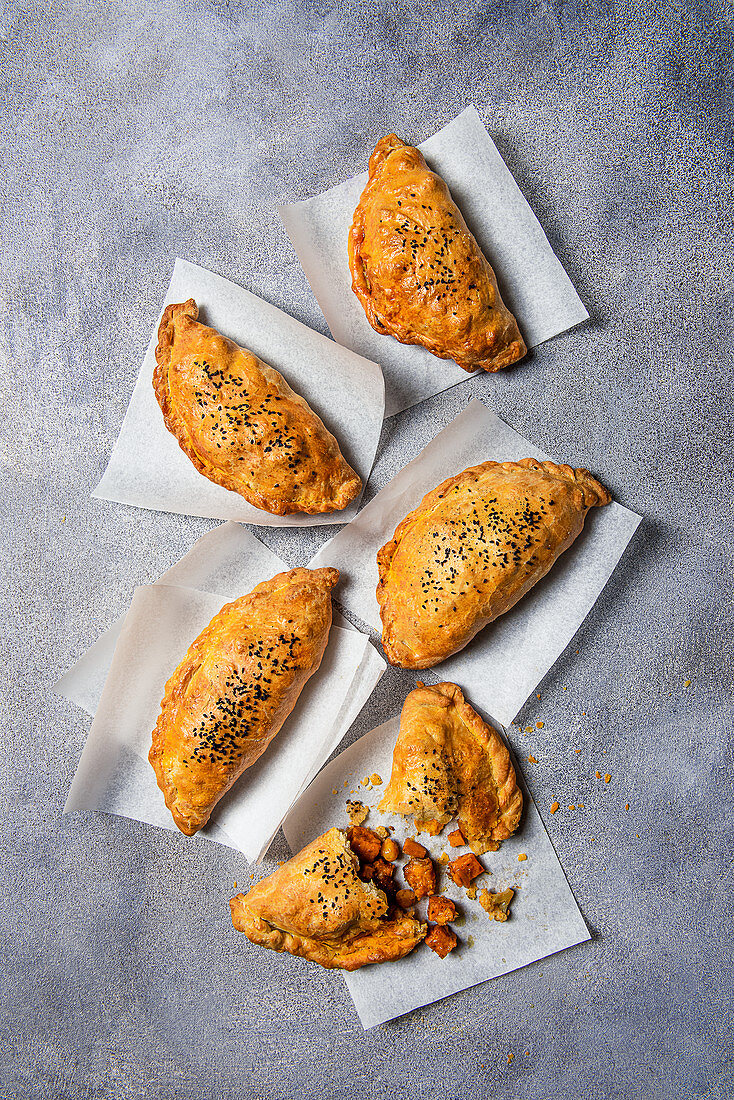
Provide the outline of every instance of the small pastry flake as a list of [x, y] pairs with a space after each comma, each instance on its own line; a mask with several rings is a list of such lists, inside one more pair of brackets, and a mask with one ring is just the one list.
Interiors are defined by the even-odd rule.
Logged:
[[382, 644], [390, 664], [415, 669], [429, 668], [465, 647], [481, 629], [512, 608], [546, 573], [581, 532], [588, 508], [608, 504], [611, 496], [587, 470], [528, 459], [517, 462], [487, 462], [467, 469], [438, 486], [399, 524], [391, 540], [377, 552], [379, 579], [377, 595], [383, 627]]
[[[401, 713], [400, 728], [393, 754], [392, 776], [378, 810], [413, 816], [418, 829], [430, 820], [441, 828], [456, 818], [467, 844], [478, 854], [497, 849], [501, 841], [510, 837], [517, 829], [522, 811], [523, 799], [507, 747], [497, 732], [483, 720], [465, 700], [459, 687], [451, 682], [430, 686], [421, 685], [407, 696]], [[448, 866], [453, 870], [458, 863], [470, 876], [465, 883], [450, 873], [456, 884], [467, 885], [484, 870], [473, 855], [464, 855]]]
[[274, 515], [327, 513], [344, 509], [359, 493], [362, 481], [344, 459], [336, 439], [302, 397], [294, 392], [279, 372], [210, 327], [199, 323], [197, 303], [193, 299], [166, 307], [160, 325], [153, 384], [166, 425], [197, 470], [208, 479], [244, 497], [249, 503]]
[[354, 214], [348, 242], [352, 286], [372, 327], [379, 333], [392, 335], [404, 344], [419, 344], [440, 358], [451, 359], [467, 371], [495, 371], [522, 359], [527, 350], [515, 319], [500, 297], [495, 274], [468, 228], [443, 179], [429, 170], [421, 152], [392, 134], [379, 141], [369, 161], [369, 179]]
[[340, 575], [333, 567], [314, 570], [297, 568], [257, 585], [250, 593], [225, 606], [189, 647], [187, 654], [168, 681], [148, 757], [177, 827], [189, 837], [206, 824], [215, 805], [245, 770], [263, 754], [295, 706], [303, 686], [319, 666], [327, 643], [332, 620], [331, 591]]
[[426, 936], [426, 924], [400, 911], [390, 918], [385, 893], [371, 882], [361, 881], [359, 861], [343, 829], [332, 828], [269, 876], [258, 883], [246, 894], [239, 894], [230, 901], [233, 925], [254, 943], [280, 952], [284, 951], [313, 961], [324, 967], [352, 971], [368, 964], [400, 959], [409, 953]]

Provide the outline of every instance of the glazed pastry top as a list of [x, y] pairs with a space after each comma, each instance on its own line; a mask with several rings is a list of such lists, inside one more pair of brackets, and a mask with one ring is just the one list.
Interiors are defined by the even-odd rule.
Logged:
[[336, 439], [302, 397], [294, 392], [279, 372], [217, 332], [199, 322], [197, 304], [192, 300], [167, 307], [160, 323], [153, 386], [167, 426], [197, 469], [208, 479], [244, 497], [250, 504], [276, 515], [297, 513], [316, 514], [342, 510], [361, 491], [361, 480], [344, 459]]
[[370, 177], [356, 209], [349, 237], [349, 259], [354, 289], [373, 328], [409, 344], [419, 344], [441, 358], [451, 358], [466, 370], [497, 370], [522, 358], [527, 351], [515, 320], [500, 298], [495, 274], [469, 230], [443, 179], [429, 170], [420, 151], [391, 134], [378, 143], [369, 162]]

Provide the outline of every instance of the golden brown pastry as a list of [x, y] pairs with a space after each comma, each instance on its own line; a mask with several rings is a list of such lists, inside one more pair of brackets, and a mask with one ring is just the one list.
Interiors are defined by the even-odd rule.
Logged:
[[[510, 837], [518, 827], [522, 811], [523, 799], [508, 750], [498, 733], [482, 719], [466, 701], [459, 687], [451, 682], [430, 686], [420, 685], [407, 696], [402, 710], [399, 733], [393, 754], [392, 775], [379, 807], [380, 811], [414, 816], [416, 826], [420, 831], [428, 822], [436, 822], [440, 828], [456, 818], [467, 844], [478, 854], [499, 848], [499, 842]], [[473, 861], [479, 870], [470, 865], [470, 881], [484, 870], [472, 854], [453, 862]]]
[[443, 179], [429, 170], [421, 152], [392, 134], [379, 141], [369, 161], [369, 179], [354, 214], [348, 242], [352, 285], [374, 330], [391, 335], [403, 343], [421, 345], [440, 358], [451, 359], [467, 371], [482, 369], [492, 372], [522, 359], [527, 350], [514, 317], [501, 300], [495, 274], [468, 228]]
[[319, 666], [327, 643], [332, 619], [331, 590], [340, 577], [333, 567], [314, 570], [300, 568], [279, 574], [255, 587], [250, 593], [225, 606], [190, 646], [187, 654], [168, 681], [148, 757], [177, 827], [189, 837], [206, 824], [215, 805], [246, 769], [262, 755], [293, 709], [304, 685]]
[[371, 882], [364, 882], [358, 877], [359, 863], [343, 829], [332, 828], [269, 876], [258, 883], [246, 894], [239, 894], [230, 901], [233, 925], [256, 944], [306, 958], [328, 968], [339, 968], [350, 971], [370, 964], [403, 958], [425, 937], [427, 925], [401, 912], [392, 919], [387, 917], [388, 904], [385, 894]]
[[244, 497], [251, 504], [275, 515], [327, 513], [344, 509], [361, 489], [361, 480], [344, 459], [336, 440], [302, 397], [294, 392], [279, 372], [222, 335], [197, 321], [198, 309], [193, 298], [184, 303], [167, 306], [160, 324], [153, 385], [167, 427], [196, 468], [208, 479]]
[[399, 525], [390, 541], [377, 552], [379, 579], [377, 595], [383, 627], [382, 645], [391, 665], [420, 669], [435, 665], [467, 645], [482, 628], [504, 614], [541, 579], [581, 532], [588, 508], [609, 503], [609, 493], [585, 470], [527, 458], [518, 462], [487, 462], [467, 469], [433, 489]]

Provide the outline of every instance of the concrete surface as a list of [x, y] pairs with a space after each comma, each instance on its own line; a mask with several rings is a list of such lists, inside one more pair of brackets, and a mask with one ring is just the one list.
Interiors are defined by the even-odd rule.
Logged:
[[[731, 4], [562, 0], [313, 2], [19, 0], [0, 7], [2, 257], [0, 261], [4, 543], [1, 927], [4, 1000], [0, 1054], [0, 1096], [16, 1098], [371, 1098], [375, 1100], [727, 1097], [734, 1095], [731, 1026], [732, 699], [731, 548], [732, 267]], [[248, 869], [234, 853], [102, 815], [61, 815], [89, 724], [85, 715], [49, 693], [49, 685], [128, 603], [133, 585], [153, 579], [212, 524], [90, 500], [116, 435], [176, 253], [232, 278], [324, 332], [323, 322], [276, 213], [276, 203], [308, 195], [355, 173], [384, 132], [422, 139], [474, 101], [592, 314], [593, 322], [538, 349], [522, 367], [465, 383], [386, 424], [372, 484], [379, 487], [474, 395], [490, 402], [511, 425], [563, 460], [588, 466], [646, 521], [590, 618], [520, 717], [522, 727], [541, 719], [542, 731], [511, 733], [531, 787], [591, 931], [593, 942], [363, 1034], [341, 978], [290, 958], [254, 951], [230, 929], [226, 900]], [[412, 678], [391, 671], [349, 735], [353, 737], [396, 712]], [[259, 534], [295, 564], [305, 562], [329, 530]], [[286, 853], [282, 836], [268, 864]]]

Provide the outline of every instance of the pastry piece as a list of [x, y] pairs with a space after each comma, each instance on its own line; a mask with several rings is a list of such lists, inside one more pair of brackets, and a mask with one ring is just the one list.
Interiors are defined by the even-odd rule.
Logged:
[[480, 904], [488, 914], [490, 919], [500, 922], [506, 922], [510, 914], [510, 905], [514, 897], [515, 892], [511, 887], [505, 890], [496, 894], [485, 889], [480, 893], [478, 899]]
[[294, 392], [279, 372], [216, 331], [198, 322], [197, 304], [193, 299], [167, 307], [160, 322], [153, 385], [166, 425], [197, 470], [212, 481], [241, 495], [251, 504], [274, 515], [327, 513], [344, 509], [361, 490], [361, 480], [344, 459], [336, 440], [302, 397]]
[[[380, 811], [414, 816], [416, 826], [420, 827], [428, 821], [435, 822], [440, 828], [456, 818], [464, 841], [478, 854], [498, 848], [501, 841], [510, 837], [517, 829], [521, 816], [523, 800], [507, 748], [498, 733], [482, 719], [465, 700], [459, 687], [449, 682], [430, 686], [419, 686], [407, 696], [401, 713], [400, 728], [393, 754], [392, 775], [379, 807]], [[474, 861], [483, 870], [473, 855], [465, 855], [448, 865], [452, 868], [464, 861]]]
[[250, 593], [225, 606], [190, 646], [184, 659], [167, 682], [148, 757], [177, 827], [189, 837], [206, 824], [215, 805], [243, 772], [263, 754], [293, 709], [303, 686], [320, 665], [332, 622], [331, 590], [340, 577], [333, 567], [314, 570], [297, 568], [257, 585]]
[[392, 134], [379, 141], [369, 161], [369, 179], [355, 211], [348, 244], [352, 285], [374, 330], [393, 336], [404, 344], [419, 344], [440, 358], [451, 359], [467, 371], [482, 369], [492, 372], [518, 361], [527, 353], [515, 319], [502, 302], [494, 273], [453, 200], [443, 179], [429, 170], [421, 152]]
[[390, 663], [404, 668], [429, 668], [466, 646], [480, 630], [506, 612], [540, 580], [581, 532], [588, 508], [609, 503], [609, 493], [585, 470], [526, 458], [518, 462], [487, 462], [467, 469], [436, 487], [398, 526], [391, 540], [377, 552], [379, 579], [377, 595], [383, 627], [382, 644]]
[[332, 828], [269, 876], [258, 883], [246, 894], [239, 894], [230, 901], [233, 925], [254, 943], [279, 951], [286, 951], [318, 963], [326, 968], [357, 969], [367, 964], [399, 959], [408, 954], [426, 936], [426, 924], [401, 912], [392, 918], [387, 917], [388, 905], [384, 892], [370, 882], [363, 882], [359, 876], [359, 860], [342, 829]]

